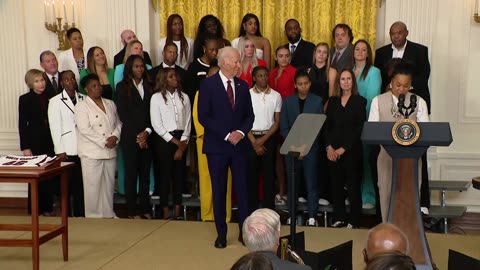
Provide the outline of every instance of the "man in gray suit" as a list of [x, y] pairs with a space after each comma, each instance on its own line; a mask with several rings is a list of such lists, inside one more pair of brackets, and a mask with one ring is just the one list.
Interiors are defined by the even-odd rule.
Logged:
[[311, 266], [297, 264], [292, 262], [282, 260], [276, 256], [277, 251], [280, 239], [280, 216], [274, 210], [263, 208], [255, 211], [245, 219], [242, 230], [243, 232], [243, 238], [245, 245], [250, 252], [258, 251], [268, 258], [272, 263], [274, 270], [311, 270]]
[[332, 32], [333, 39], [335, 40], [335, 47], [331, 48], [330, 51], [331, 67], [336, 68], [338, 72], [345, 68], [353, 68], [353, 46], [352, 42], [353, 38], [353, 34], [351, 29], [349, 25], [345, 24], [337, 24], [334, 28]]

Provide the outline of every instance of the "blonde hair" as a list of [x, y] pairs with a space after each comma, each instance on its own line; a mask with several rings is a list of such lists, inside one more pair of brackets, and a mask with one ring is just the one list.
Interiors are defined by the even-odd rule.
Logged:
[[315, 46], [313, 54], [313, 65], [317, 64], [316, 63], [316, 58], [315, 53], [316, 55], [316, 50], [320, 47], [326, 47], [327, 51], [326, 67], [325, 75], [326, 81], [329, 81], [330, 60], [330, 56], [329, 49], [330, 49], [328, 44], [324, 42], [320, 42]]
[[[245, 36], [239, 38], [238, 49], [240, 53], [240, 60], [242, 63], [245, 58], [245, 45], [247, 42], [248, 41], [252, 42], [252, 44], [254, 45], [254, 49], [255, 47], [253, 40]], [[258, 66], [258, 60], [256, 54], [256, 52], [255, 49], [252, 57], [252, 69]]]
[[142, 53], [141, 55], [143, 59], [144, 57], [143, 49], [143, 45], [140, 41], [136, 40], [132, 40], [132, 41], [128, 43], [126, 47], [124, 59], [123, 58], [123, 63], [127, 63], [126, 62], [128, 58], [131, 54], [131, 49], [133, 46], [133, 45], [138, 43], [139, 44], [142, 46]]
[[31, 89], [33, 89], [33, 86], [35, 78], [39, 76], [42, 77], [44, 73], [40, 70], [36, 69], [31, 69], [27, 71], [25, 75], [25, 82], [27, 86]]

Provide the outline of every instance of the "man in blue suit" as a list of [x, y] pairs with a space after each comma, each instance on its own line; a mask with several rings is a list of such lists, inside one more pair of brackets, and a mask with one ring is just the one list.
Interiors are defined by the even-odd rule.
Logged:
[[249, 89], [247, 83], [234, 76], [241, 71], [240, 53], [232, 47], [225, 47], [219, 51], [217, 56], [220, 70], [217, 74], [203, 80], [200, 87], [198, 106], [199, 121], [205, 127], [203, 150], [207, 157], [212, 184], [214, 216], [216, 228], [218, 236], [215, 242], [215, 248], [225, 248], [227, 232], [226, 215], [226, 197], [228, 168], [230, 167], [232, 174], [233, 184], [238, 200], [240, 234], [238, 240], [243, 243], [242, 232], [243, 222], [248, 215], [247, 174], [248, 170], [247, 165], [248, 141], [245, 137], [253, 126], [254, 116]]

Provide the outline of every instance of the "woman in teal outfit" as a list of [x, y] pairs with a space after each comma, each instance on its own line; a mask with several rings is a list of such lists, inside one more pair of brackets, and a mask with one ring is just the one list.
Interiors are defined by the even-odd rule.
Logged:
[[[380, 94], [381, 84], [382, 83], [380, 70], [373, 65], [373, 59], [371, 46], [369, 44], [366, 40], [360, 39], [354, 45], [354, 51], [353, 55], [354, 59], [354, 65], [353, 70], [356, 78], [359, 94], [367, 100], [366, 111], [366, 118], [369, 115], [371, 103], [374, 97]], [[369, 160], [370, 152], [368, 146], [364, 145], [363, 148], [363, 171], [362, 194], [363, 208], [373, 208], [375, 204], [375, 193]]]
[[[97, 74], [100, 80], [102, 87], [102, 98], [106, 98], [112, 100], [114, 95], [115, 90], [114, 81], [114, 69], [108, 68], [107, 59], [103, 49], [97, 46], [94, 46], [89, 49], [87, 53], [87, 68], [80, 71], [80, 80], [88, 74]], [[79, 86], [79, 93], [87, 94], [83, 88], [83, 87]]]

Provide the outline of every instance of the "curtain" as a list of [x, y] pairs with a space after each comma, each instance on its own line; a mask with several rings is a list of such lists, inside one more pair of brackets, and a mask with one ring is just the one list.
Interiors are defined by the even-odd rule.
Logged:
[[290, 18], [295, 18], [300, 22], [303, 38], [314, 43], [325, 42], [333, 46], [334, 41], [331, 33], [334, 26], [338, 23], [347, 23], [352, 29], [355, 41], [359, 39], [366, 39], [375, 51], [377, 0], [267, 0], [249, 1], [239, 0], [235, 1], [225, 0], [152, 0], [153, 7], [160, 12], [160, 31], [162, 37], [166, 35], [166, 22], [169, 15], [175, 13], [181, 15], [184, 21], [185, 35], [194, 39], [199, 21], [204, 15], [211, 14], [217, 16], [222, 23], [225, 30], [225, 38], [232, 40], [238, 36], [242, 17], [247, 13], [254, 13], [260, 18], [260, 29], [263, 36], [270, 40], [272, 47], [272, 55], [278, 46], [288, 42], [284, 33], [284, 23]]

